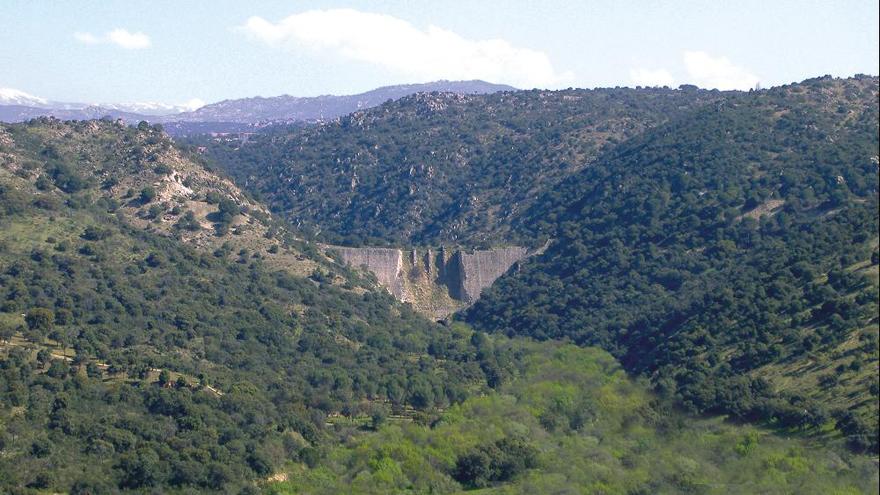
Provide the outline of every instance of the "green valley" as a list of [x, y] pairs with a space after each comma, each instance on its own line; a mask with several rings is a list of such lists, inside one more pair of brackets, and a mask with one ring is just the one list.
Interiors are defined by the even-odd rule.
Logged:
[[326, 122], [269, 127], [254, 133], [171, 139], [159, 125], [111, 120], [63, 121], [47, 117], [0, 126], [0, 491], [17, 494], [216, 493], [242, 494], [429, 493], [531, 494], [766, 493], [878, 493], [878, 78], [859, 76], [845, 79], [826, 77], [752, 92], [665, 88], [508, 91], [489, 94], [419, 93]]
[[494, 345], [511, 347], [522, 356], [515, 379], [488, 396], [471, 398], [439, 415], [429, 426], [391, 423], [381, 426], [376, 433], [350, 435], [343, 445], [326, 450], [323, 458], [310, 467], [291, 465], [287, 481], [271, 484], [269, 494], [392, 493], [469, 493], [492, 494], [578, 493], [632, 494], [667, 493], [739, 494], [758, 493], [846, 494], [876, 492], [877, 468], [869, 458], [844, 453], [799, 436], [787, 439], [761, 428], [733, 425], [718, 418], [704, 419], [685, 416], [651, 394], [644, 383], [634, 383], [610, 355], [595, 348], [580, 348], [570, 345], [498, 340]]

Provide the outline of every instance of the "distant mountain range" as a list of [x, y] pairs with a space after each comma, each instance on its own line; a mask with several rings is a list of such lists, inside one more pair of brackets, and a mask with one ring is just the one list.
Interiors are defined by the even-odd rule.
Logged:
[[271, 97], [257, 97], [227, 100], [211, 104], [189, 111], [185, 107], [156, 104], [87, 104], [54, 102], [12, 89], [0, 89], [0, 122], [19, 122], [42, 116], [52, 116], [65, 120], [84, 120], [108, 117], [134, 123], [144, 120], [165, 125], [169, 133], [176, 135], [216, 132], [239, 132], [263, 126], [281, 123], [312, 122], [333, 119], [358, 110], [377, 106], [387, 101], [422, 92], [447, 92], [461, 94], [485, 94], [503, 91], [515, 91], [514, 87], [476, 80], [472, 81], [441, 81], [419, 84], [389, 86], [354, 95], [325, 95], [313, 97], [299, 97], [287, 95]]
[[[203, 102], [195, 100], [183, 105], [171, 105], [162, 103], [150, 102], [116, 103], [77, 103], [53, 101], [11, 88], [0, 88], [0, 107], [12, 115], [25, 114], [34, 114], [43, 115], [48, 111], [71, 112], [96, 113], [101, 111], [127, 113], [148, 116], [168, 116], [193, 110], [203, 106]], [[23, 107], [16, 109], [6, 109], [6, 107]]]

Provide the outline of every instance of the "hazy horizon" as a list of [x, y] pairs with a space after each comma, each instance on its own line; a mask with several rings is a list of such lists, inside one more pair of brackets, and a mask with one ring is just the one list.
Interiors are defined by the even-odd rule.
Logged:
[[758, 84], [769, 87], [828, 74], [837, 77], [878, 73], [877, 2], [852, 0], [829, 6], [816, 2], [751, 2], [712, 6], [685, 0], [659, 2], [648, 6], [626, 2], [548, 2], [538, 6], [524, 2], [452, 2], [436, 5], [405, 1], [361, 2], [259, 2], [243, 5], [232, 1], [177, 3], [82, 2], [52, 5], [14, 0], [0, 6], [2, 18], [14, 20], [0, 34], [0, 59], [7, 71], [0, 77], [0, 88], [53, 101], [97, 103], [151, 102], [190, 108], [227, 99], [288, 94], [293, 96], [350, 95], [384, 86], [446, 80], [480, 80], [524, 89], [539, 88], [696, 85], [708, 89], [748, 89]]

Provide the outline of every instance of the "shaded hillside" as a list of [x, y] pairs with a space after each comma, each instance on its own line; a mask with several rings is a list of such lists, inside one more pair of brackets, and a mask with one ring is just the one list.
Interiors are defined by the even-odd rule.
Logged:
[[[329, 416], [371, 411], [380, 406], [404, 415], [449, 405], [487, 387], [486, 371], [497, 367], [495, 354], [478, 352], [467, 336], [428, 322], [383, 293], [364, 290], [355, 276], [325, 260], [306, 244], [274, 237], [270, 220], [228, 181], [214, 177], [171, 147], [166, 136], [147, 126], [135, 130], [104, 122], [39, 121], [0, 127], [0, 492], [26, 490], [84, 493], [115, 493], [119, 490], [233, 492], [267, 476], [290, 459], [308, 459], [322, 443], [333, 439], [326, 425]], [[310, 277], [297, 275], [307, 265]]]
[[866, 77], [842, 80], [823, 78], [755, 93], [737, 93], [687, 113], [607, 151], [595, 163], [545, 194], [515, 223], [522, 232], [555, 239], [546, 253], [527, 262], [517, 274], [500, 279], [465, 316], [480, 329], [541, 339], [570, 339], [582, 345], [599, 345], [615, 353], [630, 371], [650, 375], [656, 385], [696, 411], [724, 411], [743, 418], [766, 420], [786, 426], [821, 428], [832, 418], [854, 447], [877, 450], [878, 384], [878, 188], [878, 79]]
[[606, 147], [632, 137], [692, 107], [721, 97], [721, 93], [696, 90], [632, 89], [605, 89], [601, 90], [529, 91], [472, 96], [449, 94], [418, 94], [323, 125], [276, 131], [251, 137], [245, 145], [212, 142], [208, 149], [210, 159], [302, 230], [310, 230], [322, 240], [345, 245], [421, 245], [462, 244], [472, 246], [509, 243], [522, 237], [510, 230], [510, 222], [524, 211], [538, 195], [589, 164]]

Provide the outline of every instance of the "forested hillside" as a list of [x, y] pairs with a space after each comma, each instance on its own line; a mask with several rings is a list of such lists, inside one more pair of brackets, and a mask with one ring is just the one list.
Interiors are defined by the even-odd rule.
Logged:
[[[318, 267], [306, 278], [272, 263], [270, 247], [258, 251], [228, 248], [251, 234], [232, 234], [242, 216], [249, 218], [259, 209], [231, 189], [214, 204], [192, 191], [174, 207], [161, 201], [166, 176], [194, 174], [187, 186], [218, 195], [219, 188], [205, 187], [194, 164], [173, 153], [141, 156], [145, 146], [160, 146], [166, 138], [151, 128], [132, 129], [109, 122], [64, 123], [46, 120], [0, 127], [0, 397], [0, 492], [23, 490], [82, 493], [114, 493], [118, 489], [231, 491], [271, 475], [282, 463], [314, 455], [314, 449], [332, 438], [325, 428], [328, 416], [374, 412], [412, 415], [414, 411], [445, 407], [487, 387], [487, 371], [495, 381], [501, 372], [495, 354], [478, 352], [467, 336], [429, 322], [383, 293], [361, 289], [354, 276], [316, 256], [309, 266]], [[117, 180], [150, 184], [118, 201]], [[186, 215], [186, 208], [211, 204], [213, 225], [200, 226], [205, 213]], [[209, 229], [213, 238], [227, 239], [220, 248], [191, 239]], [[298, 248], [275, 241], [275, 253]]]
[[292, 222], [323, 239], [349, 244], [458, 244], [473, 247], [491, 243], [552, 244], [543, 256], [531, 258], [493, 288], [463, 317], [482, 330], [601, 346], [620, 358], [630, 371], [651, 376], [656, 385], [696, 411], [726, 412], [748, 419], [823, 427], [835, 423], [856, 448], [877, 450], [878, 79], [860, 75], [849, 79], [819, 78], [769, 90], [742, 92], [706, 92], [695, 88], [532, 91], [469, 97], [438, 94], [416, 95], [321, 126], [277, 131], [242, 143], [209, 145], [209, 158]]
[[510, 221], [520, 215], [540, 193], [591, 162], [606, 147], [636, 135], [693, 106], [719, 98], [721, 94], [692, 88], [680, 91], [664, 89], [621, 89], [549, 91], [526, 91], [485, 95], [459, 95], [447, 93], [423, 93], [353, 114], [324, 125], [276, 130], [250, 137], [246, 143], [220, 143], [207, 146], [210, 159], [298, 228], [328, 242], [349, 245], [415, 245], [464, 244], [472, 247], [526, 240], [510, 228]]
[[855, 448], [877, 451], [878, 399], [878, 132], [877, 78], [818, 79], [756, 93], [728, 95], [617, 146], [555, 190], [546, 192], [516, 224], [533, 236], [554, 239], [547, 253], [525, 264], [517, 274], [501, 279], [467, 314], [465, 319], [484, 330], [544, 339], [569, 339], [582, 345], [599, 345], [617, 355], [631, 372], [650, 375], [656, 385], [695, 411], [726, 412], [738, 417], [820, 429], [833, 418]]
[[[818, 79], [763, 91], [724, 93], [693, 88], [533, 91], [474, 96], [419, 94], [322, 125], [278, 129], [240, 141], [194, 140], [181, 147], [155, 125], [45, 119], [0, 127], [0, 493], [458, 493], [877, 493], [878, 339], [878, 78]], [[517, 264], [456, 320], [436, 325], [319, 250], [311, 238], [347, 244], [460, 245], [468, 248], [507, 243], [547, 247]], [[235, 181], [218, 176], [211, 167], [224, 169]]]

